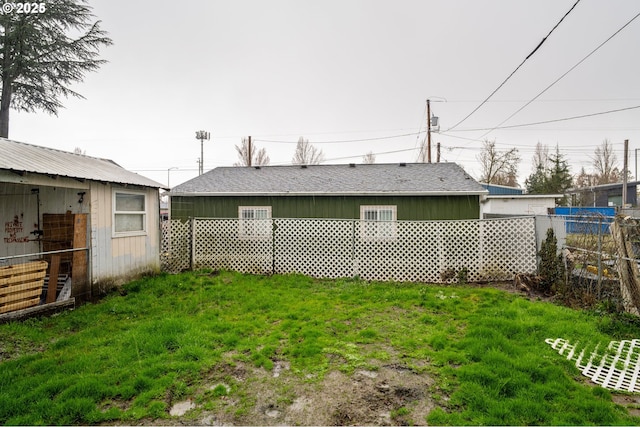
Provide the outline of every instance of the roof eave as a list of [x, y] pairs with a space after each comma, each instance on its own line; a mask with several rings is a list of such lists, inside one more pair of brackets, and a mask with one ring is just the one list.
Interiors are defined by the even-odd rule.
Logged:
[[45, 176], [54, 179], [59, 178], [57, 177], [75, 180], [82, 182], [87, 181], [116, 184], [125, 186], [129, 185], [142, 187], [155, 188], [166, 190], [170, 188], [149, 179], [144, 179], [150, 181], [145, 183], [122, 180], [108, 180], [92, 178], [84, 176], [79, 176], [41, 172], [43, 171], [27, 170], [21, 170], [9, 168], [0, 168], [0, 170], [5, 170], [20, 176], [26, 176], [31, 174]]
[[565, 196], [562, 194], [519, 194], [521, 195], [515, 194], [510, 195], [488, 195], [487, 198], [494, 199], [526, 199], [553, 198], [561, 198]]
[[178, 192], [170, 191], [169, 196], [209, 196], [213, 197], [236, 196], [437, 196], [454, 195], [458, 196], [473, 195], [479, 196], [488, 194], [487, 190], [475, 191], [446, 191], [426, 191], [420, 192], [412, 191], [404, 192], [400, 191], [386, 192], [361, 192], [357, 191], [351, 192]]

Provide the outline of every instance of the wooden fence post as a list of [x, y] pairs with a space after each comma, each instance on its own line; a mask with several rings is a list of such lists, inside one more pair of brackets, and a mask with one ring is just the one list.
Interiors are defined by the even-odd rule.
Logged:
[[634, 255], [632, 245], [628, 237], [628, 233], [625, 229], [630, 224], [623, 224], [624, 219], [617, 215], [611, 226], [611, 232], [614, 238], [615, 243], [618, 256], [618, 261], [617, 263], [620, 276], [620, 283], [624, 306], [627, 311], [631, 313], [637, 314], [640, 307], [640, 273]]

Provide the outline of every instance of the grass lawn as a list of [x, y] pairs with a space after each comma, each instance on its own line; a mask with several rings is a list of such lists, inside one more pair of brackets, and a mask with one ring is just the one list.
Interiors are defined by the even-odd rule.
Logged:
[[[573, 310], [490, 288], [412, 284], [372, 283], [356, 280], [318, 280], [296, 275], [266, 277], [228, 273], [195, 272], [146, 278], [124, 286], [121, 293], [53, 317], [0, 326], [0, 423], [4, 424], [178, 424], [306, 424], [587, 425], [640, 424], [640, 418], [630, 416], [625, 408], [614, 403], [612, 393], [587, 381], [574, 366], [544, 342], [545, 338], [564, 338], [590, 348], [606, 346], [611, 340], [640, 338], [639, 323], [628, 318]], [[177, 419], [169, 414], [174, 403], [188, 401], [194, 408]]]

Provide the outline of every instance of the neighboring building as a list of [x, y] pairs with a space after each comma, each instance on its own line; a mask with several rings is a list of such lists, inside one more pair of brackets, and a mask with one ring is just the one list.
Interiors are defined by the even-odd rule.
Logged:
[[161, 221], [165, 221], [169, 219], [169, 199], [167, 193], [163, 193], [160, 197], [160, 215]]
[[492, 184], [484, 183], [480, 183], [484, 189], [485, 188], [489, 193], [489, 196], [500, 195], [521, 195], [525, 193], [523, 188]]
[[[63, 252], [60, 273], [76, 271], [71, 280], [71, 296], [89, 298], [105, 286], [111, 286], [143, 272], [158, 270], [160, 261], [159, 190], [164, 185], [124, 169], [112, 161], [8, 140], [0, 138], [0, 218], [4, 226], [4, 233], [0, 243], [0, 266], [25, 262], [30, 259], [42, 258], [42, 252], [83, 247], [87, 249], [73, 252]], [[50, 259], [51, 255], [45, 255], [44, 259]], [[22, 257], [32, 253], [33, 257]]]
[[401, 163], [397, 164], [362, 164], [246, 167], [220, 167], [175, 187], [170, 192], [171, 218], [184, 220], [193, 217], [232, 218], [248, 219], [253, 218], [324, 218], [386, 220], [433, 220], [480, 219], [480, 200], [487, 192], [459, 166], [453, 163]]
[[[570, 205], [575, 206], [606, 207], [622, 207], [622, 197], [623, 183], [614, 183], [595, 186], [570, 189], [566, 193], [570, 195]], [[627, 182], [627, 197], [626, 204], [632, 206], [637, 206], [637, 186], [640, 181]]]
[[525, 194], [524, 189], [493, 184], [481, 183], [482, 186], [489, 191], [489, 195], [482, 200], [481, 213], [483, 218], [492, 218], [514, 216], [547, 215], [556, 205], [556, 199], [563, 197], [562, 195], [558, 194], [541, 195]]
[[559, 194], [543, 195], [538, 195], [524, 194], [522, 195], [488, 195], [482, 202], [482, 214], [483, 218], [491, 218], [513, 216], [547, 215], [556, 205], [556, 199], [563, 197]]

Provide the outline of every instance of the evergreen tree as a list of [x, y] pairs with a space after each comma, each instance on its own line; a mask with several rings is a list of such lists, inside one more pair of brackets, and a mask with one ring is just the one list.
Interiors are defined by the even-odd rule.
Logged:
[[558, 254], [557, 239], [552, 228], [549, 228], [546, 233], [546, 238], [541, 244], [540, 252], [538, 252], [539, 260], [538, 270], [541, 277], [540, 290], [544, 293], [550, 295], [559, 291], [562, 286], [565, 271], [562, 256]]
[[[548, 166], [545, 170], [541, 164], [538, 164], [535, 172], [530, 175], [525, 181], [525, 185], [528, 193], [533, 194], [564, 194], [572, 185], [573, 180], [569, 168], [568, 162], [560, 152], [558, 147], [556, 147], [556, 153], [549, 155]], [[562, 204], [566, 204], [566, 197], [564, 197], [557, 203]]]
[[556, 153], [550, 156], [551, 169], [550, 172], [548, 188], [549, 193], [564, 194], [572, 186], [573, 180], [567, 160], [560, 153], [558, 147], [556, 147]]
[[98, 51], [101, 46], [111, 45], [112, 41], [100, 27], [100, 21], [94, 21], [91, 7], [87, 5], [85, 0], [50, 0], [40, 3], [29, 3], [36, 13], [25, 14], [14, 11], [0, 14], [0, 82], [2, 86], [0, 102], [0, 137], [9, 137], [9, 108], [29, 112], [40, 110], [56, 115], [62, 104], [59, 97], [73, 96], [83, 98], [80, 94], [70, 89], [70, 83], [82, 81], [86, 72], [96, 70], [106, 61], [98, 59]]
[[542, 165], [537, 165], [536, 171], [529, 176], [525, 181], [525, 187], [528, 193], [533, 194], [546, 194], [547, 172]]

